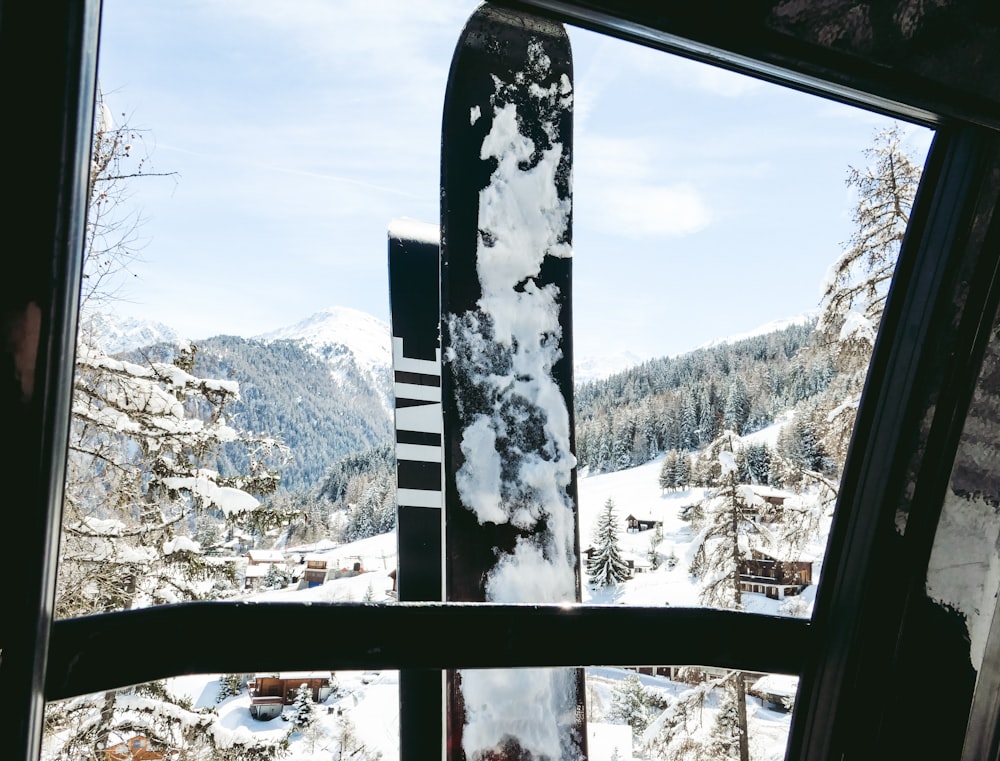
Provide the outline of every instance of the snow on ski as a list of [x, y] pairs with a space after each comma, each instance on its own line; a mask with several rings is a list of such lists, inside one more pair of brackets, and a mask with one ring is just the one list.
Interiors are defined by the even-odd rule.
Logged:
[[[514, 603], [569, 603], [580, 600], [579, 553], [573, 423], [570, 303], [571, 245], [572, 73], [569, 40], [562, 24], [484, 4], [470, 18], [456, 48], [445, 100], [442, 140], [442, 219], [441, 256], [446, 562], [445, 586], [448, 600]], [[583, 759], [586, 755], [583, 669], [518, 669], [514, 670], [465, 670], [449, 674], [448, 749], [452, 759]]]

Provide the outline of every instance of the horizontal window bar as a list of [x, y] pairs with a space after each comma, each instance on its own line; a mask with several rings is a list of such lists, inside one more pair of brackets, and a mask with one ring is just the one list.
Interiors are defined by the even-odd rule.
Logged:
[[[798, 674], [812, 639], [808, 620], [696, 608], [570, 605], [515, 605], [480, 603], [396, 603], [388, 604], [199, 602], [55, 621], [52, 627], [45, 694], [49, 701], [186, 674], [318, 669], [343, 670], [490, 668], [614, 665], [618, 666], [700, 664], [762, 672]], [[262, 646], [274, 633], [299, 632], [293, 647]], [[164, 642], [172, 643], [153, 653], [141, 643]]]

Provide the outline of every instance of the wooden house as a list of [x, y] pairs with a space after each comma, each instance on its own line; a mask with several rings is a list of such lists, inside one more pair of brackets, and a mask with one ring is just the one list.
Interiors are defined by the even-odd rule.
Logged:
[[310, 554], [305, 556], [305, 568], [302, 574], [302, 582], [305, 587], [313, 587], [321, 585], [327, 581], [330, 563], [328, 557], [322, 554]]
[[783, 561], [754, 550], [750, 558], [740, 562], [740, 586], [742, 592], [763, 594], [772, 599], [782, 600], [787, 596], [797, 595], [812, 583], [812, 563], [808, 561]]
[[246, 567], [243, 574], [244, 578], [244, 590], [250, 590], [257, 589], [267, 575], [270, 566], [267, 564], [260, 564], [252, 565]]
[[105, 748], [105, 761], [160, 761], [164, 756], [163, 752], [152, 749], [149, 738], [143, 735], [137, 735]]
[[654, 529], [660, 521], [656, 521], [650, 518], [639, 518], [630, 513], [626, 519], [626, 531], [631, 532], [639, 532]]
[[294, 704], [297, 690], [304, 684], [310, 689], [313, 701], [317, 703], [324, 702], [333, 690], [332, 672], [325, 672], [283, 672], [275, 674], [257, 674], [247, 685], [251, 703], [250, 715], [259, 720], [270, 720], [280, 715], [284, 706]]
[[762, 706], [769, 707], [780, 712], [786, 712], [790, 711], [796, 696], [798, 685], [798, 677], [786, 675], [767, 674], [748, 687], [748, 692], [760, 699]]
[[248, 565], [257, 565], [286, 564], [286, 559], [281, 552], [274, 550], [268, 550], [252, 549], [247, 552]]

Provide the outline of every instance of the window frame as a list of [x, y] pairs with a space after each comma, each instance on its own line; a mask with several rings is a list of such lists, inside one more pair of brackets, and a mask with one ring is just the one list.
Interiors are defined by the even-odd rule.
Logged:
[[[1, 302], [4, 318], [2, 415], [9, 438], [18, 444], [8, 463], [17, 477], [9, 504], [10, 567], [18, 574], [0, 628], [0, 690], [14, 720], [0, 739], [0, 758], [34, 760], [39, 756], [45, 700], [185, 673], [284, 668], [449, 668], [706, 662], [734, 668], [801, 674], [787, 759], [864, 758], [875, 749], [890, 750], [906, 718], [885, 699], [857, 708], [858, 694], [877, 695], [885, 681], [910, 673], [917, 664], [902, 645], [919, 637], [908, 610], [922, 584], [941, 502], [1000, 293], [997, 268], [1000, 191], [1000, 102], [959, 88], [960, 67], [951, 72], [952, 87], [927, 80], [913, 63], [865, 58], [772, 33], [743, 0], [703, 5], [543, 0], [506, 4], [936, 128], [859, 410], [812, 622], [719, 611], [624, 607], [398, 603], [389, 606], [202, 603], [52, 622], [53, 598], [74, 350], [99, 28], [100, 0], [43, 4], [17, 0], [0, 5], [0, 74], [6, 101], [31, 118], [30, 151], [23, 121], [3, 120], [10, 154], [6, 169], [21, 185], [4, 210], [4, 250], [24, 252], [9, 260]], [[307, 639], [291, 653], [263, 654], [228, 643], [177, 650], [108, 671], [109, 654], [126, 652], [164, 627], [201, 632], [209, 622], [235, 629], [289, 617], [362, 634], [329, 644]], [[996, 714], [982, 710], [969, 726], [946, 728], [997, 746]], [[895, 528], [895, 508], [910, 493], [908, 529], [902, 538]], [[22, 220], [35, 220], [38, 232], [24, 247]], [[872, 601], [872, 583], [888, 578], [880, 605]], [[511, 634], [525, 627], [537, 633], [530, 644]], [[996, 680], [1000, 668], [992, 662], [986, 675]], [[617, 646], [626, 630], [628, 648]]]

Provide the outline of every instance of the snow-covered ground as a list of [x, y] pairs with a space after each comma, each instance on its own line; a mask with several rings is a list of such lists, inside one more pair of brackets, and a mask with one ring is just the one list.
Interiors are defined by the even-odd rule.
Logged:
[[[644, 569], [612, 592], [584, 587], [583, 602], [640, 605], [698, 606], [698, 585], [688, 572], [692, 538], [691, 526], [680, 518], [681, 509], [703, 497], [702, 489], [662, 493], [657, 484], [661, 462], [657, 460], [625, 471], [589, 476], [584, 472], [579, 479], [580, 531], [582, 549], [587, 547], [600, 510], [609, 498], [615, 501], [622, 551]], [[307, 737], [292, 733], [289, 757], [295, 761], [335, 757], [347, 721], [358, 743], [370, 752], [379, 751], [385, 761], [398, 758], [398, 682], [396, 672], [369, 673], [337, 672], [339, 691], [320, 706], [320, 729]], [[359, 560], [365, 572], [353, 577], [332, 580], [321, 586], [303, 590], [271, 590], [258, 593], [252, 599], [290, 601], [392, 601], [390, 572], [396, 567], [396, 536], [391, 533], [325, 550], [344, 566]], [[608, 761], [618, 747], [619, 760], [631, 757], [621, 749], [622, 726], [612, 726], [608, 714], [615, 685], [634, 672], [610, 667], [587, 669], [591, 759]], [[783, 757], [791, 714], [774, 710], [753, 696], [748, 701], [751, 752], [754, 761], [775, 761]], [[249, 696], [244, 692], [218, 705], [222, 725], [230, 732], [286, 733], [292, 725], [280, 720], [261, 722], [249, 717]], [[653, 531], [625, 532], [625, 518], [630, 514], [663, 522], [663, 541], [658, 550], [665, 557], [676, 556], [676, 564], [665, 563], [653, 571], [646, 560]], [[171, 688], [188, 696], [198, 706], [216, 705], [216, 675], [171, 679]], [[642, 675], [643, 685], [669, 701], [689, 687], [660, 677]], [[757, 594], [745, 594], [743, 603], [747, 611], [781, 615], [783, 603]], [[712, 693], [706, 701], [700, 725], [705, 732], [711, 727], [718, 698]], [[815, 585], [796, 599], [800, 615], [811, 609]], [[754, 436], [765, 441], [774, 436], [778, 425]], [[822, 545], [813, 548], [816, 558], [822, 554]], [[814, 566], [815, 579], [819, 571], [818, 561]]]

